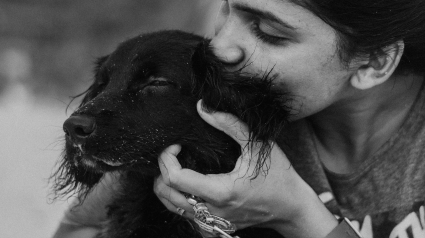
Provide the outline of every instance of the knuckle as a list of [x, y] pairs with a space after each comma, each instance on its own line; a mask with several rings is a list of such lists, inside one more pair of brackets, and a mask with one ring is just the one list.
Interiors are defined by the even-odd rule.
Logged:
[[164, 181], [164, 184], [169, 187], [172, 187], [172, 184], [170, 180], [168, 179]]
[[163, 197], [164, 191], [164, 190], [166, 187], [162, 181], [159, 181], [154, 184], [154, 189], [153, 189], [155, 194], [160, 197]]
[[167, 186], [175, 188], [178, 183], [179, 179], [178, 181], [179, 176], [179, 172], [172, 170], [173, 171], [169, 171], [168, 175], [168, 179], [165, 180], [165, 183]]
[[216, 124], [217, 125], [222, 128], [230, 128], [238, 124], [238, 119], [236, 118], [232, 115], [228, 113], [218, 112], [216, 112], [212, 114]]
[[224, 128], [228, 129], [237, 128], [241, 125], [240, 124], [239, 120], [235, 119], [228, 115], [226, 115], [218, 122], [221, 127]]

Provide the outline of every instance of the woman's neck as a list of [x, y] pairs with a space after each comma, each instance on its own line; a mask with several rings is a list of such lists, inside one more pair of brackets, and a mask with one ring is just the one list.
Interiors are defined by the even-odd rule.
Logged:
[[369, 158], [401, 127], [421, 88], [423, 80], [422, 76], [410, 74], [411, 75], [393, 76], [384, 83], [367, 90], [357, 90], [348, 96], [322, 111], [308, 118], [312, 123], [315, 136], [317, 149], [321, 160], [325, 167], [331, 171], [338, 173], [350, 173], [356, 171], [361, 162]]

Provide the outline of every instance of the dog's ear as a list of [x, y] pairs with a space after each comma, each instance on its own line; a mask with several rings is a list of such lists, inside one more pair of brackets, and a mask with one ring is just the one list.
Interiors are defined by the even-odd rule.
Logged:
[[[193, 94], [197, 96], [199, 100], [200, 98], [208, 97], [207, 94], [212, 93], [208, 89], [215, 89], [215, 93], [220, 90], [220, 84], [223, 77], [224, 71], [224, 67], [217, 57], [214, 54], [212, 49], [210, 45], [210, 40], [206, 39], [198, 44], [198, 46], [196, 47], [191, 59], [193, 76], [192, 89]], [[208, 107], [209, 105], [205, 105]]]
[[280, 128], [284, 126], [289, 115], [289, 109], [286, 105], [288, 99], [286, 94], [272, 88], [273, 77], [270, 77], [271, 72], [260, 76], [256, 75], [251, 75], [243, 73], [239, 70], [232, 72], [227, 71], [224, 66], [213, 53], [208, 41], [200, 43], [192, 58], [193, 71], [195, 75], [196, 93], [202, 99], [207, 110], [228, 112], [233, 114], [242, 120], [247, 123], [252, 133], [252, 139], [265, 141], [270, 140], [274, 140], [280, 132]]
[[268, 75], [261, 77], [257, 77], [244, 75], [240, 72], [222, 72], [222, 74], [207, 74], [208, 88], [203, 95], [204, 104], [211, 110], [228, 112], [233, 114], [239, 118], [247, 124], [251, 132], [250, 141], [264, 141], [262, 142], [274, 141], [278, 138], [287, 122], [290, 110], [286, 107], [288, 99], [286, 95], [280, 91], [273, 89], [272, 85], [273, 79], [268, 77]]
[[224, 66], [214, 55], [209, 46], [205, 44], [201, 44], [195, 53], [193, 59], [193, 65], [200, 68], [195, 69], [196, 75], [196, 81], [198, 97], [202, 98], [206, 109], [212, 111], [221, 111], [230, 113], [236, 116], [246, 123], [250, 130], [250, 141], [262, 141], [262, 147], [259, 154], [260, 158], [257, 165], [257, 172], [265, 166], [267, 167], [266, 160], [270, 152], [270, 142], [276, 140], [280, 135], [288, 119], [290, 110], [286, 107], [288, 98], [279, 90], [274, 90], [272, 86], [273, 77], [270, 77], [271, 71], [267, 74], [261, 76], [244, 74], [239, 70], [232, 72], [226, 71]]
[[[219, 69], [218, 65], [211, 65], [216, 63], [217, 61], [211, 52], [211, 50], [209, 44], [210, 40], [204, 40], [198, 44], [194, 51], [191, 59], [192, 65], [192, 71], [194, 75], [195, 80], [196, 80], [193, 85], [195, 86], [199, 86], [199, 83], [202, 83], [202, 80], [206, 78], [207, 74], [216, 73], [218, 73], [214, 71]], [[207, 76], [210, 77], [212, 76]]]

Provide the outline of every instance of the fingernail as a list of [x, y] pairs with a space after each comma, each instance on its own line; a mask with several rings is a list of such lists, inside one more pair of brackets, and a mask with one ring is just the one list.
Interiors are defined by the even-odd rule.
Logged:
[[166, 148], [166, 152], [171, 154], [175, 156], [176, 156], [180, 153], [181, 149], [181, 146], [179, 144], [175, 144], [173, 145], [172, 145]]
[[209, 115], [210, 113], [206, 107], [204, 106], [203, 101], [204, 100], [200, 99], [197, 104], [197, 108], [199, 113], [203, 113], [204, 114]]

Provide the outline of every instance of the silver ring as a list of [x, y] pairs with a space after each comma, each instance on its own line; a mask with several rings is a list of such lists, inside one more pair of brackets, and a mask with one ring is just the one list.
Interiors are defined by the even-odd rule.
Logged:
[[183, 215], [185, 211], [183, 208], [177, 207], [177, 212], [180, 216], [184, 216]]
[[203, 200], [200, 198], [193, 195], [188, 195], [186, 196], [185, 196], [187, 200], [187, 201], [190, 205], [194, 206], [198, 203], [202, 202]]
[[193, 209], [195, 213], [194, 220], [198, 225], [201, 229], [207, 232], [212, 235], [217, 236], [228, 238], [233, 238], [228, 234], [232, 234], [236, 231], [236, 227], [229, 221], [221, 217], [210, 214], [207, 207], [201, 198], [188, 194], [186, 197], [188, 203], [193, 206]]
[[236, 227], [229, 221], [225, 219], [215, 215], [210, 214], [207, 207], [204, 203], [197, 203], [192, 207], [195, 213], [194, 220], [198, 225], [201, 229], [213, 235], [222, 237], [226, 237], [228, 238], [232, 236], [228, 235], [236, 232]]
[[191, 198], [187, 198], [188, 203], [193, 206], [194, 206], [198, 203], [195, 199]]
[[230, 234], [234, 233], [236, 231], [236, 227], [229, 221], [223, 218], [208, 213], [208, 216], [201, 215], [201, 213], [197, 213], [199, 214], [195, 214], [194, 221], [198, 224], [201, 229], [209, 233], [216, 235], [223, 235], [223, 233]]

